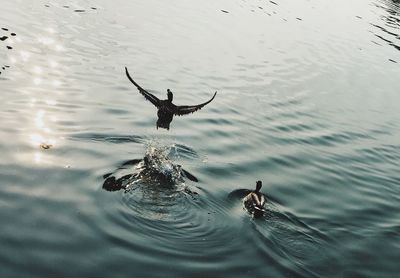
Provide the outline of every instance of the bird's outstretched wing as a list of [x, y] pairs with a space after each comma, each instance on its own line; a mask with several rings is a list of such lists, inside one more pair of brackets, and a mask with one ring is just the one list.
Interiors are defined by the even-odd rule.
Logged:
[[212, 101], [215, 97], [217, 93], [218, 92], [215, 92], [212, 98], [208, 101], [198, 105], [186, 106], [176, 106], [176, 110], [174, 113], [175, 115], [179, 115], [179, 116], [187, 114], [192, 113], [200, 109]]
[[129, 74], [127, 67], [125, 67], [125, 70], [127, 78], [133, 83], [142, 95], [154, 105], [157, 107], [159, 107], [161, 101], [155, 96], [154, 95], [150, 93], [145, 90], [133, 80]]
[[181, 168], [181, 171], [184, 177], [186, 177], [190, 180], [194, 182], [198, 182], [198, 179], [190, 173], [187, 171]]

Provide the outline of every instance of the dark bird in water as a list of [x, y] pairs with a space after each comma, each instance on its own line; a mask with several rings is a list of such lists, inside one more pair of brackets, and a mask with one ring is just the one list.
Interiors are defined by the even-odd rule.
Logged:
[[[127, 190], [132, 183], [139, 182], [151, 184], [155, 184], [166, 187], [171, 187], [180, 183], [184, 182], [184, 177], [194, 182], [198, 182], [198, 179], [179, 165], [175, 164], [163, 154], [154, 149], [153, 149], [142, 159], [136, 159], [130, 160], [124, 163], [113, 173], [109, 173], [104, 175], [103, 189], [110, 191], [117, 191], [122, 189]], [[137, 170], [132, 173], [125, 174], [125, 170], [130, 170], [128, 171]], [[134, 168], [131, 166], [137, 166]]]
[[263, 216], [264, 212], [265, 199], [264, 195], [260, 192], [261, 186], [262, 188], [262, 183], [261, 181], [257, 181], [256, 186], [256, 190], [252, 191], [245, 196], [243, 200], [243, 204], [245, 208], [253, 217], [257, 218]]
[[195, 105], [184, 105], [178, 106], [172, 103], [173, 99], [173, 93], [167, 88], [167, 94], [168, 98], [162, 101], [152, 94], [148, 92], [135, 82], [129, 74], [128, 69], [125, 67], [126, 74], [128, 78], [136, 87], [143, 96], [154, 105], [158, 108], [157, 116], [158, 114], [158, 119], [156, 124], [157, 128], [164, 128], [168, 130], [173, 119], [173, 116], [176, 115], [180, 116], [192, 113], [200, 109], [212, 101], [216, 97], [217, 92], [215, 92], [212, 98], [208, 101], [201, 104]]

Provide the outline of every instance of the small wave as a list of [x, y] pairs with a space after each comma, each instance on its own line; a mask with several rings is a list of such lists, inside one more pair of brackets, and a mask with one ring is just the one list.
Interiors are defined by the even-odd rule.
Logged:
[[142, 143], [146, 140], [143, 137], [134, 135], [111, 135], [95, 133], [79, 133], [74, 135], [73, 135], [72, 139], [78, 140], [102, 142], [119, 144], [128, 143]]

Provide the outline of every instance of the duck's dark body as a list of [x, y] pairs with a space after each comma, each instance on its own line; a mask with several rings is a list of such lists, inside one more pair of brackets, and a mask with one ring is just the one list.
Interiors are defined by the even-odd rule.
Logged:
[[162, 100], [157, 112], [158, 119], [156, 125], [157, 129], [160, 127], [169, 130], [170, 124], [172, 122], [174, 114], [173, 112], [175, 108], [174, 108], [172, 103], [167, 100]]
[[256, 188], [255, 190], [250, 192], [244, 197], [243, 202], [244, 207], [253, 217], [258, 218], [264, 215], [264, 211], [265, 199], [264, 195], [258, 190], [260, 190], [262, 186], [262, 182], [261, 181], [257, 181]]
[[173, 94], [168, 88], [167, 91], [168, 99], [164, 100], [160, 100], [155, 96], [145, 90], [132, 79], [126, 67], [125, 68], [126, 74], [128, 79], [134, 84], [141, 94], [155, 106], [156, 106], [158, 110], [157, 114], [158, 118], [156, 126], [162, 128], [169, 129], [171, 123], [175, 114], [179, 116], [189, 114], [194, 112], [200, 109], [212, 101], [216, 97], [217, 92], [215, 92], [214, 96], [208, 101], [198, 105], [188, 105], [178, 106], [172, 103], [173, 98]]
[[[194, 182], [198, 182], [198, 179], [179, 165], [173, 164], [170, 160], [165, 157], [157, 157], [157, 155], [148, 154], [142, 159], [136, 159], [125, 162], [113, 173], [109, 173], [103, 176], [104, 178], [103, 189], [110, 191], [117, 191], [123, 189], [127, 189], [127, 186], [134, 180], [138, 181], [139, 180], [146, 183], [161, 185], [165, 187], [170, 187], [182, 181], [184, 177]], [[119, 170], [124, 170], [136, 165], [138, 165], [136, 173], [121, 175], [123, 176], [118, 175]]]

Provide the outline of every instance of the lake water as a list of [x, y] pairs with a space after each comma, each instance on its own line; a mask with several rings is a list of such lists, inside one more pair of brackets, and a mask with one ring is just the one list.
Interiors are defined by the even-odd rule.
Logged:
[[[3, 1], [0, 14], [0, 149], [2, 156], [0, 163], [0, 277], [398, 277], [400, 253], [400, 1], [378, 0], [330, 1], [326, 0], [222, 1], [108, 1], [104, 0], [38, 1]], [[104, 175], [116, 172], [126, 161], [143, 158], [150, 149], [163, 150], [170, 160], [195, 176], [198, 182], [187, 179], [172, 187], [136, 184], [128, 190], [108, 191], [103, 189]], [[170, 130], [156, 128], [156, 108], [141, 95], [125, 76], [125, 65], [140, 85], [161, 99], [165, 99], [167, 87], [174, 91], [174, 104], [196, 104], [206, 101], [218, 90], [216, 98], [199, 112], [173, 119]], [[265, 217], [254, 220], [243, 210], [241, 200], [227, 197], [235, 189], [253, 189], [257, 180], [263, 180], [262, 191], [268, 199]]]

